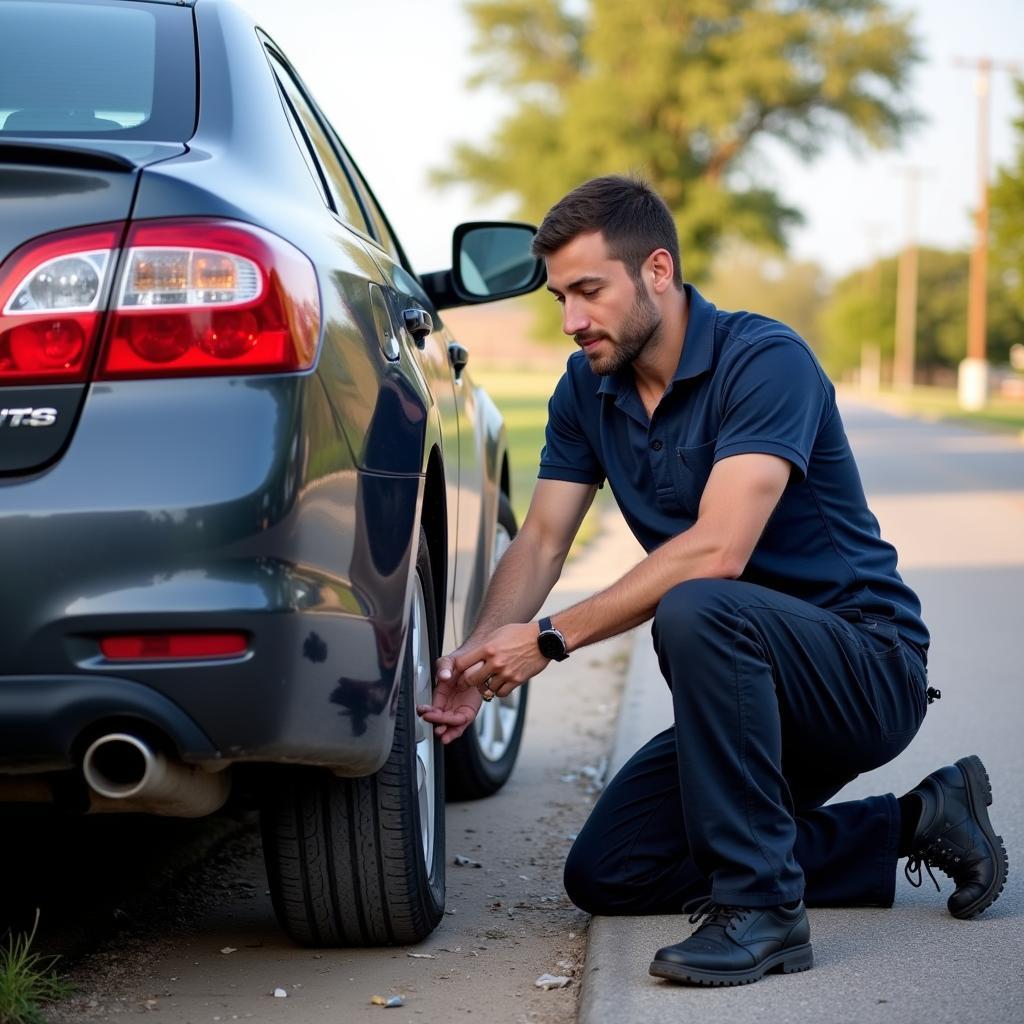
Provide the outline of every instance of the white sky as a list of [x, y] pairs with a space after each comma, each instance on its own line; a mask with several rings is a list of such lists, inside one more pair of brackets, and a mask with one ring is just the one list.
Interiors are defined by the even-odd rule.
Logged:
[[[453, 141], [484, 142], [503, 108], [502, 98], [490, 92], [468, 91], [464, 82], [473, 69], [470, 25], [459, 0], [240, 0], [289, 56], [370, 181], [418, 271], [434, 270], [449, 265], [451, 231], [459, 221], [507, 215], [508, 206], [475, 204], [467, 189], [433, 190], [427, 183], [428, 168], [445, 163]], [[896, 8], [914, 11], [925, 59], [915, 74], [911, 97], [928, 119], [899, 152], [853, 154], [839, 141], [809, 167], [773, 148], [767, 178], [808, 218], [805, 226], [792, 235], [792, 256], [817, 260], [838, 275], [877, 255], [894, 252], [904, 240], [906, 186], [900, 170], [913, 164], [922, 168], [918, 209], [918, 236], [922, 242], [945, 246], [968, 245], [971, 235], [970, 211], [978, 194], [976, 154], [977, 102], [973, 73], [954, 66], [953, 57], [1024, 61], [1024, 0], [893, 0]], [[995, 73], [991, 93], [991, 165], [1009, 162], [1013, 152], [1012, 119], [1023, 116], [1007, 73]]]

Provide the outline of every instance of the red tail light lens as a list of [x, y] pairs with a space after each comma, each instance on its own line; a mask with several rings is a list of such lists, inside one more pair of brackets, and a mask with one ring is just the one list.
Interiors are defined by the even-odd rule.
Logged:
[[103, 354], [97, 376], [101, 379], [293, 371], [309, 369], [315, 360], [321, 315], [315, 271], [308, 258], [285, 241], [254, 227], [215, 221], [165, 221], [134, 224], [129, 233], [113, 312], [106, 332]]
[[0, 267], [0, 385], [82, 382], [88, 377], [116, 252], [123, 225], [111, 224], [64, 232], [30, 242], [14, 252]]
[[100, 639], [101, 654], [108, 660], [115, 661], [199, 660], [233, 657], [246, 653], [248, 646], [248, 637], [245, 633], [228, 632], [224, 633], [180, 633], [117, 635], [105, 636]]

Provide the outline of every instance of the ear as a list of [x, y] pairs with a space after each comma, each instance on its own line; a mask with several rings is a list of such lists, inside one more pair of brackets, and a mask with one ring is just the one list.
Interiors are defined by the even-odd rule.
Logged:
[[648, 257], [644, 264], [643, 273], [644, 278], [649, 282], [654, 293], [660, 295], [674, 286], [674, 261], [670, 253], [665, 248], [660, 248], [653, 251]]

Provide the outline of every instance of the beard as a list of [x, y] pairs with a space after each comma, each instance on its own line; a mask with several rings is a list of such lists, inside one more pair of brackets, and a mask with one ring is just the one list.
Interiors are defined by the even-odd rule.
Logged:
[[[587, 355], [591, 371], [602, 376], [613, 375], [636, 359], [649, 343], [661, 324], [661, 316], [657, 306], [638, 282], [634, 302], [625, 315], [621, 324], [613, 336], [609, 333], [602, 336], [613, 346], [611, 353], [603, 357]], [[586, 336], [577, 336], [576, 341], [586, 340]]]

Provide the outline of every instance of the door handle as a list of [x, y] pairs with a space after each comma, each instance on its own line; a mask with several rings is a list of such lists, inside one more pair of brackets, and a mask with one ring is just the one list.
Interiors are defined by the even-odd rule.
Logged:
[[421, 308], [415, 307], [405, 309], [402, 314], [405, 326], [412, 336], [418, 347], [422, 348], [425, 342], [425, 338], [433, 331], [433, 322], [429, 313]]
[[464, 347], [457, 343], [453, 342], [448, 345], [448, 351], [449, 361], [454, 371], [455, 380], [458, 380], [469, 359], [469, 353]]

